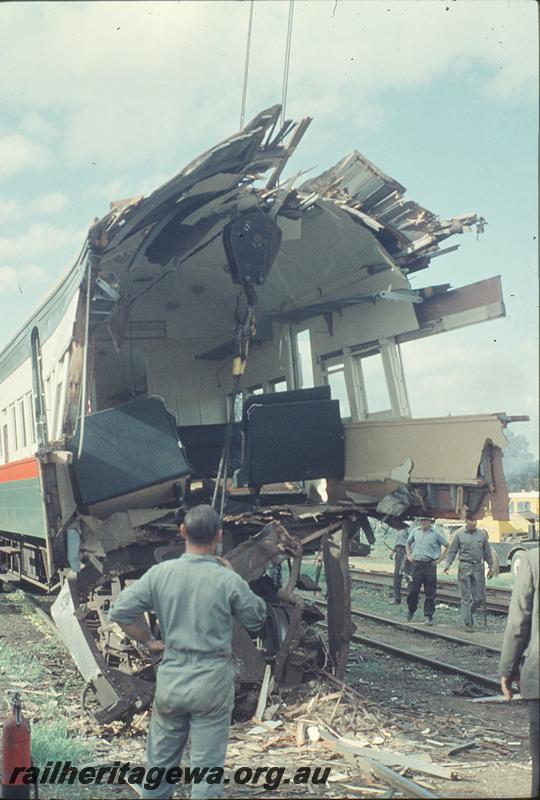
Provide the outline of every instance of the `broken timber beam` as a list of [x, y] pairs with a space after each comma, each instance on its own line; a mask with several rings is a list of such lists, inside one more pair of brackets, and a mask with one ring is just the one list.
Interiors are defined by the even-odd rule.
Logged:
[[372, 773], [386, 784], [399, 791], [407, 798], [439, 798], [441, 796], [422, 787], [412, 780], [401, 775], [389, 767], [370, 758], [356, 756], [356, 759], [361, 767], [367, 771], [371, 770]]
[[355, 628], [351, 618], [351, 588], [349, 568], [349, 539], [355, 524], [351, 520], [345, 519], [340, 531], [324, 536], [322, 541], [324, 565], [327, 588], [327, 617], [329, 650], [335, 673], [337, 679], [342, 680], [344, 676], [348, 658], [351, 636]]

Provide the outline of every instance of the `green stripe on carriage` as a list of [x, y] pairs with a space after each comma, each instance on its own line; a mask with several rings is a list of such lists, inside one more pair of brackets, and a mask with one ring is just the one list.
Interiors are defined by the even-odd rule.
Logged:
[[21, 534], [46, 539], [46, 531], [43, 507], [43, 500], [41, 494], [39, 480], [35, 478], [0, 483], [0, 536], [2, 531]]

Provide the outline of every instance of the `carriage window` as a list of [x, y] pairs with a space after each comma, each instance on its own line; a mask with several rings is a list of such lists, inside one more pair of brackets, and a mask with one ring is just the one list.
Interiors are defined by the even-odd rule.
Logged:
[[296, 339], [298, 358], [298, 367], [300, 388], [312, 388], [314, 384], [313, 368], [310, 335], [309, 328], [300, 332], [296, 335]]
[[14, 405], [10, 407], [11, 426], [13, 447], [14, 451], [18, 451], [19, 447], [19, 443], [17, 427], [16, 411], [16, 407]]
[[248, 389], [248, 394], [255, 395], [260, 395], [264, 393], [264, 390], [262, 385], [257, 385]]
[[6, 423], [2, 427], [2, 442], [4, 461], [5, 464], [9, 463], [10, 458], [9, 455], [9, 448], [8, 427]]
[[21, 447], [26, 449], [27, 443], [27, 435], [25, 415], [24, 408], [24, 400], [22, 399], [17, 402], [18, 415], [18, 419], [20, 426], [20, 431]]
[[339, 401], [340, 412], [341, 418], [347, 418], [351, 417], [351, 410], [348, 396], [343, 362], [326, 367], [326, 382], [330, 386], [332, 399]]
[[285, 378], [281, 378], [270, 382], [269, 387], [271, 392], [280, 392], [287, 391], [287, 382]]
[[35, 443], [35, 427], [33, 409], [33, 402], [32, 393], [27, 394], [25, 399], [26, 409], [26, 416], [28, 432], [28, 437], [29, 443]]
[[45, 403], [45, 395], [42, 372], [42, 359], [38, 328], [33, 327], [31, 334], [32, 374], [33, 392], [35, 403], [35, 419], [38, 443], [42, 446], [46, 444], [48, 438], [47, 433], [47, 425]]
[[391, 408], [391, 404], [382, 360], [380, 352], [371, 356], [363, 357], [361, 363], [368, 408], [370, 414], [389, 409]]
[[61, 434], [62, 425], [62, 421], [60, 418], [62, 398], [63, 386], [63, 381], [60, 381], [56, 388], [56, 395], [54, 411], [53, 430], [55, 438], [59, 437]]

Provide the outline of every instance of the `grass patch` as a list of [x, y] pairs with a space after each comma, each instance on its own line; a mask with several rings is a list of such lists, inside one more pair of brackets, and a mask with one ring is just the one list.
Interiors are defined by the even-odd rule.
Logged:
[[31, 682], [39, 682], [45, 677], [45, 671], [39, 661], [39, 654], [35, 653], [28, 655], [22, 650], [11, 647], [0, 639], [0, 672], [7, 673], [7, 675], [15, 676], [17, 680], [25, 680]]
[[79, 764], [90, 760], [91, 752], [84, 741], [70, 736], [62, 719], [40, 723], [33, 723], [32, 728], [32, 759], [35, 766], [42, 767], [49, 761], [70, 761], [74, 764]]

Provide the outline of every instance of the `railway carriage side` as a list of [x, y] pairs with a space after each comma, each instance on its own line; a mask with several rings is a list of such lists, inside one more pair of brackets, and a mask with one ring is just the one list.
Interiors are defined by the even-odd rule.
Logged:
[[46, 464], [51, 452], [63, 441], [69, 409], [70, 398], [74, 393], [71, 370], [73, 355], [76, 350], [75, 323], [80, 304], [81, 261], [75, 266], [0, 355], [0, 578], [11, 581], [25, 580], [48, 589], [57, 578], [53, 544], [58, 522], [51, 519], [47, 507], [51, 499], [47, 492]]

